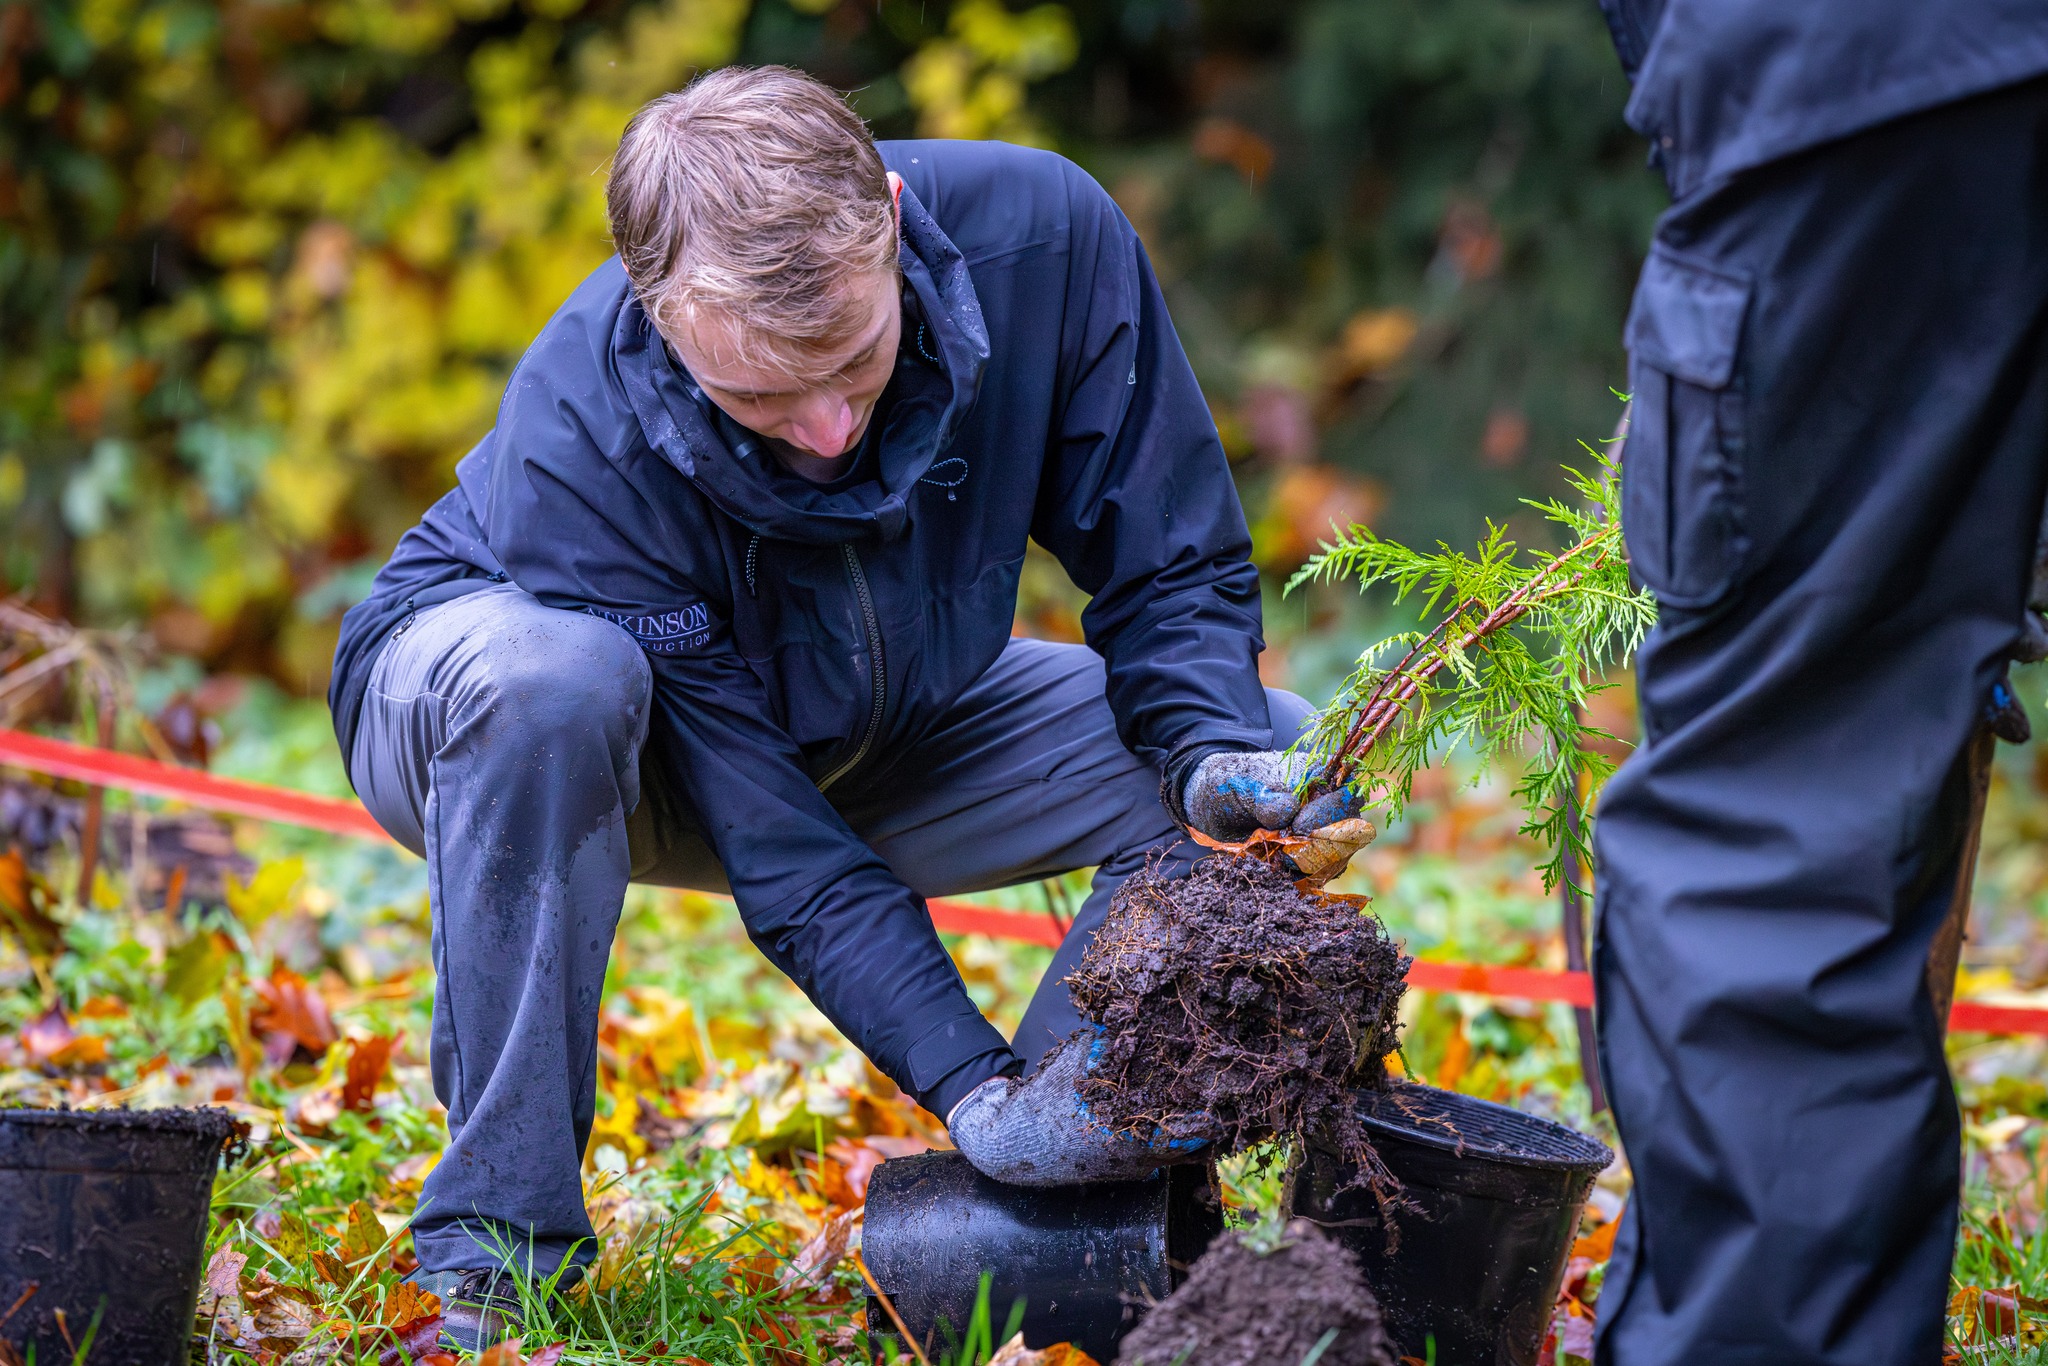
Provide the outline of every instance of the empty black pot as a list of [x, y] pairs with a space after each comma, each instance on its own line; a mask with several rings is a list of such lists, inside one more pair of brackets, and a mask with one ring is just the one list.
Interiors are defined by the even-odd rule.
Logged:
[[0, 1336], [41, 1362], [68, 1362], [92, 1333], [88, 1362], [141, 1366], [183, 1366], [189, 1355], [214, 1173], [236, 1124], [227, 1112], [215, 1109], [87, 1112], [0, 1109], [0, 1313], [35, 1287], [0, 1329]]
[[[898, 1158], [877, 1166], [868, 1185], [862, 1237], [863, 1257], [873, 1277], [920, 1346], [945, 1351], [968, 1328], [982, 1273], [993, 1275], [989, 1300], [992, 1332], [1000, 1334], [1015, 1302], [1024, 1302], [1022, 1332], [1027, 1346], [1038, 1348], [1069, 1341], [1105, 1363], [1148, 1305], [1166, 1297], [1222, 1226], [1220, 1207], [1206, 1193], [1206, 1169], [1182, 1167], [1146, 1181], [1045, 1189], [1008, 1186], [982, 1176], [956, 1152]], [[897, 1336], [887, 1310], [870, 1296], [866, 1322], [879, 1359], [886, 1359], [885, 1342]]]
[[1486, 1101], [1407, 1082], [1360, 1098], [1360, 1112], [1372, 1141], [1414, 1208], [1396, 1213], [1398, 1249], [1389, 1255], [1385, 1228], [1375, 1199], [1365, 1190], [1337, 1191], [1354, 1177], [1351, 1165], [1313, 1149], [1296, 1186], [1295, 1212], [1324, 1224], [1357, 1255], [1402, 1353], [1427, 1360], [1433, 1338], [1435, 1366], [1535, 1366], [1583, 1207], [1596, 1175], [1614, 1159], [1608, 1147], [1565, 1126]]

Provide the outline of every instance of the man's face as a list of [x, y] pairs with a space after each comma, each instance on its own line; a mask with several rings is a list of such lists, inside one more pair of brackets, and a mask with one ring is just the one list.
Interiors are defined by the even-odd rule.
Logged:
[[710, 399], [734, 421], [768, 439], [815, 458], [836, 459], [857, 448], [894, 370], [902, 328], [898, 278], [892, 273], [848, 281], [844, 287], [853, 292], [851, 315], [861, 320], [846, 339], [819, 358], [813, 375], [794, 377], [783, 368], [745, 363], [741, 335], [731, 319], [702, 312], [685, 323], [671, 340], [680, 359]]
[[[716, 405], [741, 426], [804, 455], [827, 460], [838, 459], [858, 447], [893, 372], [901, 337], [899, 279], [893, 271], [846, 281], [852, 315], [862, 319], [842, 344], [820, 358], [809, 374], [796, 378], [779, 368], [745, 364], [740, 358], [748, 351], [733, 320], [720, 316], [695, 316], [671, 342], [681, 361]], [[901, 178], [892, 170], [887, 177], [900, 224]]]

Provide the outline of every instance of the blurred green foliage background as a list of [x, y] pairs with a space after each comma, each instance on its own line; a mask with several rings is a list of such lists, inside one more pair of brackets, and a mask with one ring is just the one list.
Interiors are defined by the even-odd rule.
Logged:
[[[168, 652], [311, 694], [324, 686], [336, 624], [399, 535], [450, 482], [452, 463], [489, 426], [509, 367], [561, 299], [607, 254], [602, 174], [618, 133], [637, 104], [721, 62], [792, 62], [847, 90], [881, 136], [1007, 137], [1058, 147], [1109, 185], [1150, 245], [1243, 487], [1264, 568], [1284, 576], [1335, 520], [1363, 520], [1397, 536], [1465, 542], [1521, 495], [1554, 492], [1557, 462], [1614, 425], [1621, 316], [1662, 192], [1619, 116], [1626, 89], [1592, 0], [1084, 0], [1021, 9], [975, 0], [0, 0], [0, 520], [0, 590], [82, 623], [142, 622]], [[1073, 631], [1072, 604], [1042, 565], [1020, 610], [1024, 628], [1055, 636]], [[1274, 624], [1283, 645], [1318, 619], [1292, 606]]]

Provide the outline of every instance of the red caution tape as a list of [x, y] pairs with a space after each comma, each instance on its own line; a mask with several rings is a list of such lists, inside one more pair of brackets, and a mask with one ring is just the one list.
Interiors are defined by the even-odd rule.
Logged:
[[[177, 800], [218, 812], [389, 842], [390, 837], [357, 801], [321, 797], [266, 785], [241, 781], [122, 753], [0, 728], [0, 763], [57, 777]], [[1423, 990], [1457, 992], [1488, 997], [1560, 1002], [1585, 1008], [1595, 1004], [1589, 973], [1417, 960], [1408, 973], [1408, 984]], [[980, 935], [1056, 947], [1065, 933], [1053, 917], [1005, 911], [936, 898], [927, 903], [935, 928], [943, 932]], [[2048, 1008], [1998, 1005], [1962, 999], [1953, 1005], [1949, 1027], [1960, 1031], [2048, 1036]]]
[[321, 797], [265, 785], [218, 777], [210, 773], [0, 727], [0, 762], [61, 778], [179, 800], [206, 809], [358, 837], [385, 840], [391, 839], [357, 801]]

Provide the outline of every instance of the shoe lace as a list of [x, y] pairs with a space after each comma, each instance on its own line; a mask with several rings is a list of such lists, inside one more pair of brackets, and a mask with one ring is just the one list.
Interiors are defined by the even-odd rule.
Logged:
[[519, 1303], [516, 1286], [510, 1273], [497, 1268], [480, 1268], [464, 1272], [456, 1287], [454, 1299], [495, 1310], [516, 1309]]

